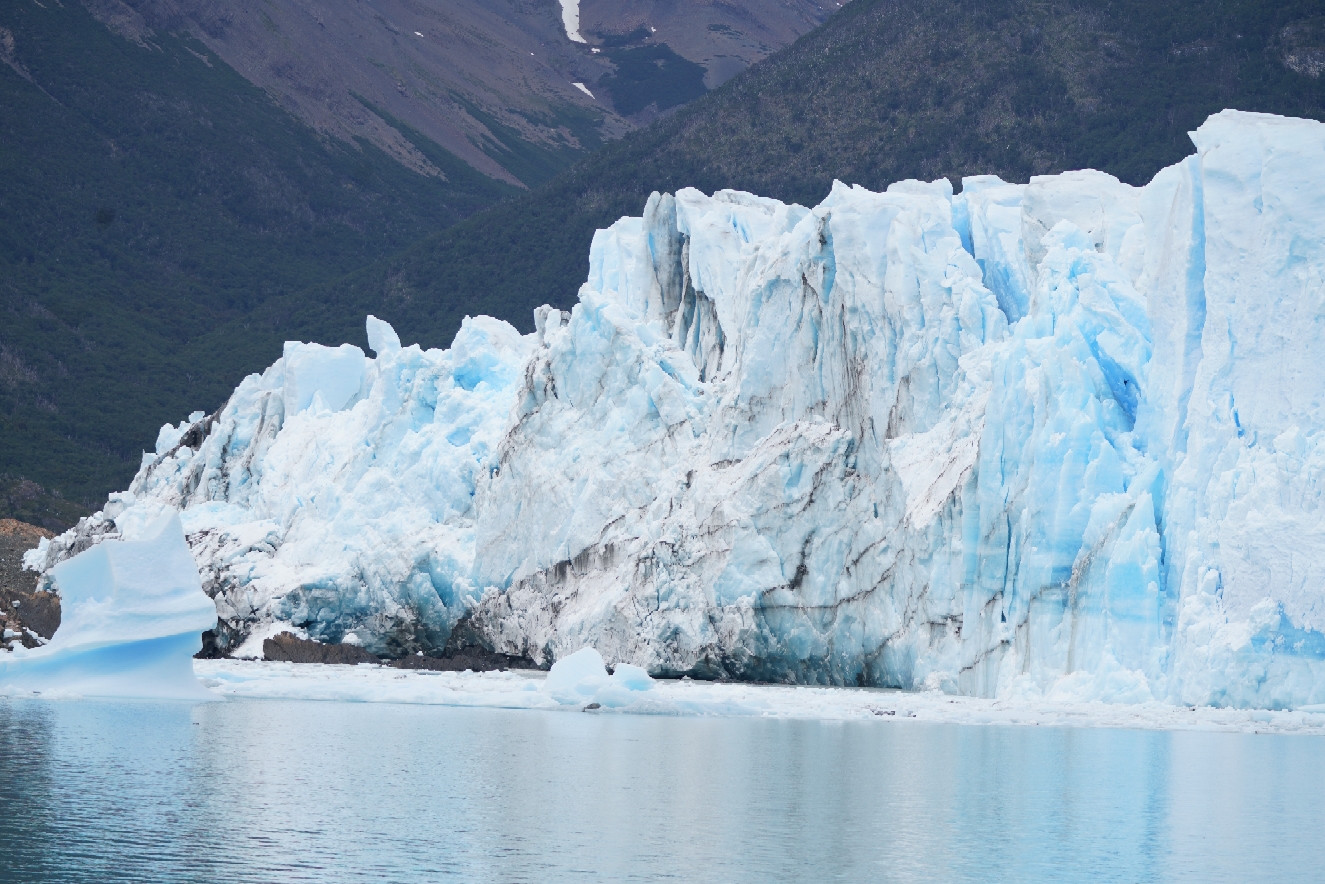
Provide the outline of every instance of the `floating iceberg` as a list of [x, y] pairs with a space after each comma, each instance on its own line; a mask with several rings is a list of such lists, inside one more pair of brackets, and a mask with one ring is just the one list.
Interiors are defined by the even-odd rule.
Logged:
[[38, 648], [17, 650], [0, 657], [0, 693], [26, 695], [154, 698], [159, 699], [217, 699], [193, 676], [192, 659], [200, 647], [200, 631], [215, 624], [215, 606], [204, 593], [178, 517], [170, 513], [143, 531], [148, 539], [136, 541], [108, 539], [53, 566], [49, 576], [61, 597], [62, 621], [50, 642]]
[[553, 664], [542, 687], [543, 691], [559, 704], [615, 708], [630, 706], [645, 692], [653, 689], [654, 681], [643, 668], [625, 663], [619, 663], [610, 674], [601, 655], [595, 648], [586, 647], [560, 659]]
[[490, 318], [467, 319], [447, 352], [404, 347], [385, 323], [369, 318], [372, 359], [353, 348], [293, 344], [273, 367], [244, 381], [219, 413], [165, 429], [127, 492], [29, 560], [40, 571], [101, 536], [137, 537], [164, 510], [177, 507], [219, 618], [212, 641], [219, 652], [278, 622], [333, 643], [351, 633], [374, 653], [400, 654], [476, 645], [549, 665], [586, 646], [657, 675], [928, 688], [979, 696], [1289, 708], [1325, 702], [1325, 372], [1319, 350], [1325, 324], [1325, 124], [1226, 110], [1192, 134], [1198, 152], [1138, 189], [1091, 170], [1035, 178], [1023, 186], [988, 177], [895, 184], [882, 194], [840, 184], [813, 210], [735, 192], [654, 194], [643, 213], [596, 234], [579, 302], [570, 313], [540, 307], [530, 336]]

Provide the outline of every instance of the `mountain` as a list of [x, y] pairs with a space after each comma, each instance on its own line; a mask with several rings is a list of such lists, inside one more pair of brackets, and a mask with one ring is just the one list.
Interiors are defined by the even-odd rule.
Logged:
[[[141, 46], [112, 33], [76, 3], [22, 2], [0, 6], [0, 177], [0, 486], [11, 504], [20, 487], [27, 504], [2, 513], [51, 523], [69, 502], [93, 503], [135, 470], [145, 444], [144, 429], [201, 403], [218, 403], [246, 372], [266, 358], [245, 350], [243, 335], [211, 351], [198, 346], [208, 332], [235, 319], [241, 329], [257, 306], [272, 297], [325, 284], [518, 191], [495, 181], [408, 129], [404, 130], [444, 177], [413, 172], [370, 143], [322, 138], [217, 59], [202, 43], [161, 31]], [[64, 504], [38, 490], [63, 493]]]
[[356, 318], [367, 311], [389, 319], [411, 339], [434, 347], [448, 344], [464, 314], [488, 313], [529, 329], [533, 309], [543, 302], [568, 309], [587, 270], [585, 257], [594, 231], [641, 209], [651, 191], [739, 189], [813, 206], [837, 179], [877, 189], [900, 180], [996, 174], [1011, 182], [1076, 168], [1096, 168], [1138, 185], [1191, 151], [1187, 133], [1224, 107], [1318, 119], [1325, 117], [1325, 20], [1312, 0], [1189, 0], [1160, 4], [1131, 0], [1068, 0], [1048, 6], [1026, 0], [924, 0], [855, 0], [811, 33], [665, 120], [608, 146], [533, 193], [510, 201], [310, 298], [286, 300], [300, 336], [332, 341], [362, 340]]
[[[157, 32], [189, 34], [315, 129], [346, 141], [362, 138], [416, 171], [433, 176], [441, 172], [397, 125], [401, 122], [485, 174], [511, 184], [538, 185], [587, 151], [695, 97], [817, 25], [828, 13], [810, 0], [778, 2], [558, 3], [554, 0], [457, 0], [433, 5], [397, 0], [295, 0], [242, 4], [209, 0], [88, 0], [90, 10], [129, 39], [150, 44]], [[567, 15], [581, 23], [574, 39], [567, 33]]]
[[371, 357], [356, 347], [290, 343], [268, 371], [244, 380], [221, 411], [165, 427], [132, 484], [97, 515], [33, 554], [47, 585], [61, 585], [61, 560], [105, 538], [148, 539], [179, 514], [218, 617], [207, 651], [259, 656], [264, 639], [281, 632], [393, 656], [481, 651], [548, 665], [585, 647], [660, 675], [929, 689], [989, 697], [1291, 709], [1325, 702], [1325, 376], [1319, 371], [1325, 271], [1325, 123], [1225, 110], [1194, 132], [1196, 152], [1137, 188], [1097, 171], [1073, 171], [1014, 185], [990, 176], [896, 184], [881, 193], [839, 184], [813, 210], [735, 191], [664, 194], [594, 238], [587, 280], [571, 313], [542, 307], [530, 335], [488, 316], [465, 320], [449, 351], [404, 347], [387, 322], [366, 320]]

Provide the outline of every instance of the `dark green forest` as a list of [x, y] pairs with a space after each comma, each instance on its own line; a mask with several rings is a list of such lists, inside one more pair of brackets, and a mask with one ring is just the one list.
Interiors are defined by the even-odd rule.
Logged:
[[[738, 188], [809, 205], [821, 200], [835, 179], [879, 189], [894, 180], [993, 173], [1014, 181], [1073, 168], [1096, 167], [1136, 185], [1193, 151], [1187, 133], [1223, 107], [1325, 118], [1325, 81], [1290, 64], [1325, 34], [1318, 0], [1182, 0], [1161, 5], [1132, 0], [921, 0], [854, 0], [816, 31], [652, 126], [609, 144], [530, 193], [509, 192], [430, 149], [448, 182], [414, 176], [374, 151], [326, 143], [300, 128], [217, 60], [205, 66], [185, 40], [163, 37], [151, 64], [114, 61], [144, 51], [103, 31], [78, 37], [96, 50], [66, 55], [54, 44], [25, 56], [24, 42], [41, 40], [42, 28], [9, 11], [0, 20], [18, 36], [18, 55], [47, 93], [2, 67], [6, 114], [25, 121], [0, 133], [4, 220], [0, 390], [0, 473], [19, 474], [86, 503], [125, 483], [162, 422], [218, 407], [239, 377], [273, 362], [287, 337], [364, 344], [363, 315], [370, 312], [392, 321], [405, 341], [446, 347], [465, 314], [489, 313], [528, 329], [537, 304], [570, 307], [584, 277], [592, 232], [624, 214], [638, 214], [651, 190]], [[451, 227], [451, 223], [504, 196], [506, 200]]]

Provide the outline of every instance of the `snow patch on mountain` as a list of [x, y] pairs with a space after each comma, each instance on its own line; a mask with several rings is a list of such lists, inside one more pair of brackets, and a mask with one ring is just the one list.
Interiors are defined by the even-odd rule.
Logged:
[[561, 8], [563, 25], [568, 39], [574, 42], [583, 43], [587, 42], [581, 35], [579, 31], [579, 0], [559, 0]]

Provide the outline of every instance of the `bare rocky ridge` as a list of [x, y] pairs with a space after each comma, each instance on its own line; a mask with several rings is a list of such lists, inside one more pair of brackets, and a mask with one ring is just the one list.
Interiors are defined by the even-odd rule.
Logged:
[[34, 635], [46, 640], [53, 636], [60, 622], [60, 603], [57, 594], [37, 590], [37, 575], [22, 570], [22, 557], [24, 552], [35, 547], [42, 538], [50, 538], [52, 534], [44, 529], [11, 519], [0, 519], [0, 635], [5, 636], [0, 647], [7, 648], [11, 641], [17, 641], [25, 647], [35, 647], [40, 643]]
[[[485, 174], [508, 183], [536, 184], [566, 162], [557, 160], [623, 134], [635, 125], [614, 112], [609, 95], [592, 85], [613, 70], [612, 62], [592, 45], [572, 42], [564, 32], [558, 0], [462, 0], [428, 5], [402, 0], [278, 0], [261, 4], [206, 0], [85, 0], [84, 5], [111, 29], [144, 47], [150, 47], [154, 29], [189, 33], [237, 71], [318, 130], [344, 140], [366, 139], [415, 171], [431, 175], [443, 174], [399, 130], [403, 122]], [[657, 43], [666, 40], [678, 54], [705, 67], [710, 88], [819, 24], [836, 5], [822, 8], [808, 0], [729, 3], [590, 3], [581, 11], [595, 34], [624, 34], [645, 26]], [[593, 98], [574, 84], [585, 83]]]
[[81, 504], [64, 499], [58, 492], [47, 489], [33, 481], [0, 473], [0, 513], [4, 518], [39, 528], [48, 534], [63, 532], [77, 523], [79, 519], [88, 513], [88, 509]]

